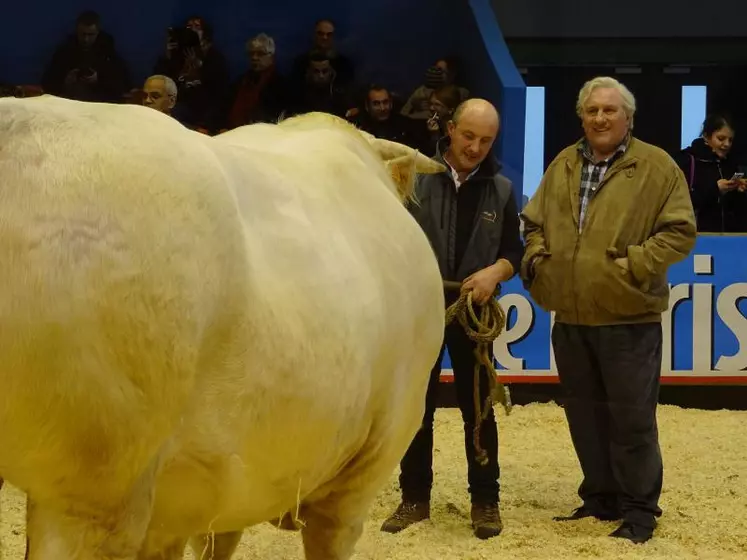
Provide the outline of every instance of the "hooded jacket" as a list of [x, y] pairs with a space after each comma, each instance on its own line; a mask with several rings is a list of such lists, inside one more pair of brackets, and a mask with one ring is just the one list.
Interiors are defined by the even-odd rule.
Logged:
[[736, 162], [729, 157], [722, 159], [717, 156], [701, 137], [694, 140], [691, 145], [675, 155], [674, 159], [685, 175], [689, 187], [699, 232], [725, 232], [736, 233], [747, 232], [747, 192], [732, 191], [721, 193], [716, 182], [721, 179], [730, 179], [738, 169]]

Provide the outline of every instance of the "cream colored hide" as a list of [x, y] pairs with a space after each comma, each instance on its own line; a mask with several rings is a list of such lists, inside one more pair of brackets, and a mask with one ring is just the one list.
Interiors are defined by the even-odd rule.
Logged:
[[[36, 99], [0, 99], [0, 427], [0, 476], [28, 493], [31, 503], [28, 522], [30, 560], [178, 559], [192, 536], [202, 555], [201, 535], [218, 534], [203, 558], [229, 559], [243, 528], [293, 512], [298, 517], [307, 560], [343, 560], [351, 555], [372, 501], [391, 475], [421, 423], [430, 369], [438, 356], [444, 329], [444, 298], [438, 266], [426, 237], [400, 202], [412, 190], [410, 170], [438, 171], [441, 167], [403, 147], [373, 141], [338, 119], [312, 114], [269, 125], [253, 125], [212, 138], [188, 130], [161, 113], [140, 106], [79, 103], [44, 95]], [[389, 175], [400, 177], [399, 190]]]

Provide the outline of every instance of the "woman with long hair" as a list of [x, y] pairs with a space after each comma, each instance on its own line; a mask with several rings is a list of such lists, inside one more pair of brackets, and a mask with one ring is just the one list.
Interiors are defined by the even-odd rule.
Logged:
[[689, 186], [699, 232], [720, 233], [724, 232], [735, 233], [747, 232], [747, 180], [737, 174], [739, 168], [731, 153], [735, 129], [730, 119], [724, 115], [714, 114], [708, 116], [704, 121], [701, 136], [693, 140], [690, 146], [679, 152], [674, 158], [684, 173]]

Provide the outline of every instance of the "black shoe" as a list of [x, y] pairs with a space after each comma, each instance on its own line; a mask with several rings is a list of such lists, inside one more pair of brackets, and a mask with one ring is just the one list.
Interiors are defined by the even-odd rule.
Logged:
[[573, 521], [591, 517], [593, 517], [601, 521], [616, 521], [621, 519], [622, 515], [617, 512], [596, 511], [584, 505], [574, 510], [572, 514], [568, 516], [559, 516], [553, 517], [553, 521]]
[[626, 539], [636, 544], [642, 544], [653, 538], [653, 528], [648, 527], [632, 523], [626, 521], [621, 524], [622, 525], [608, 536], [613, 537]]

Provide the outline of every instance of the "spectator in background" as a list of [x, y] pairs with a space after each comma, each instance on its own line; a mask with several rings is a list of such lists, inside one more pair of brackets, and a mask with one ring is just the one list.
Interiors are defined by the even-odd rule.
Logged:
[[17, 97], [17, 87], [12, 85], [0, 82], [0, 97]]
[[234, 84], [229, 92], [227, 113], [225, 126], [229, 129], [257, 122], [274, 122], [278, 120], [282, 112], [288, 108], [289, 100], [289, 88], [286, 82], [277, 70], [275, 55], [276, 50], [275, 43], [272, 37], [262, 33], [249, 40], [246, 45], [246, 49], [249, 60], [249, 70]]
[[96, 102], [119, 102], [129, 88], [129, 79], [126, 64], [116, 51], [113, 36], [101, 30], [100, 16], [95, 12], [87, 11], [79, 15], [76, 21], [76, 32], [58, 47], [43, 74], [41, 82], [45, 93], [76, 100]]
[[429, 97], [429, 107], [430, 117], [424, 122], [415, 119], [418, 150], [429, 156], [435, 155], [438, 143], [447, 133], [447, 126], [458, 106], [461, 102], [461, 93], [458, 87], [451, 85], [447, 85], [434, 90]]
[[[426, 72], [423, 85], [419, 86], [410, 96], [401, 109], [401, 114], [413, 119], [426, 120], [432, 116], [432, 111], [430, 107], [432, 94], [438, 89], [448, 85], [454, 85], [456, 77], [456, 62], [444, 59], [440, 59], [431, 67]], [[457, 104], [465, 100], [469, 97], [469, 91], [462, 87], [458, 87], [459, 97]]]
[[309, 64], [313, 58], [320, 56], [327, 60], [335, 72], [337, 84], [342, 87], [351, 87], [355, 78], [354, 65], [350, 59], [336, 50], [335, 43], [335, 23], [329, 19], [323, 19], [315, 22], [312, 46], [310, 50], [300, 55], [295, 59], [291, 77], [298, 86], [304, 83]]
[[359, 128], [379, 138], [397, 142], [416, 148], [415, 133], [412, 121], [393, 111], [393, 100], [391, 92], [385, 87], [378, 85], [371, 85], [367, 93], [363, 112], [358, 113], [351, 121]]
[[144, 106], [152, 108], [160, 112], [170, 115], [177, 101], [178, 91], [176, 84], [172, 79], [164, 75], [155, 75], [148, 78], [145, 82], [143, 88], [142, 102]]
[[709, 115], [703, 124], [701, 136], [693, 140], [691, 145], [674, 156], [675, 160], [684, 173], [690, 189], [690, 193], [697, 220], [698, 232], [725, 233], [747, 233], [747, 179], [732, 179], [738, 170], [737, 162], [730, 155], [735, 132], [734, 127], [729, 119], [721, 115]]
[[349, 110], [355, 106], [347, 89], [338, 85], [336, 72], [329, 58], [322, 54], [315, 54], [309, 58], [305, 82], [294, 94], [290, 112], [296, 114], [315, 111], [326, 112], [343, 118], [347, 117]]
[[213, 29], [201, 16], [189, 17], [184, 28], [169, 28], [166, 52], [156, 63], [153, 73], [169, 76], [178, 86], [178, 101], [173, 114], [182, 122], [190, 126], [215, 132], [221, 127], [229, 81], [229, 74], [227, 62], [224, 56], [213, 44]]

